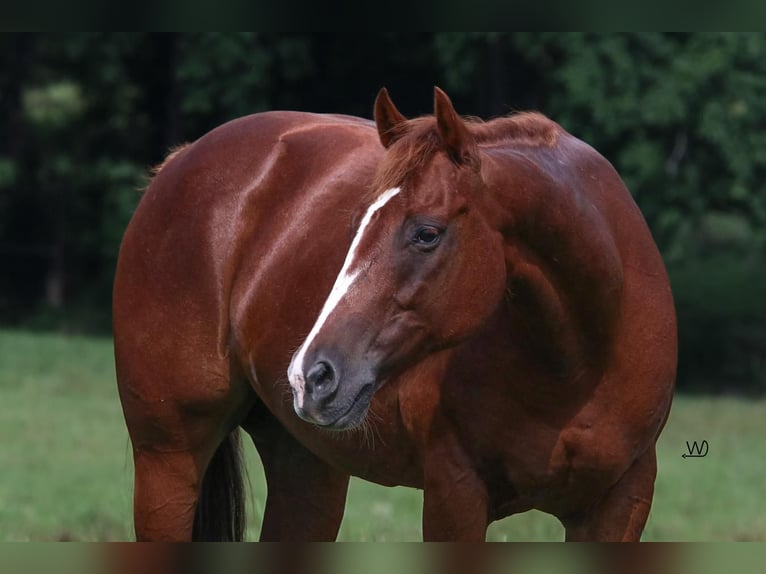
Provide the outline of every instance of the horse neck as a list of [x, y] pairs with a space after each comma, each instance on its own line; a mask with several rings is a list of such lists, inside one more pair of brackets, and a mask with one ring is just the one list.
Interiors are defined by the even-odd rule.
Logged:
[[622, 278], [621, 264], [617, 247], [602, 214], [595, 208], [580, 178], [589, 178], [594, 174], [580, 172], [576, 163], [570, 168], [561, 168], [554, 150], [521, 152], [504, 150], [484, 157], [482, 173], [491, 197], [491, 216], [504, 238], [508, 288], [511, 298], [511, 315], [515, 326], [530, 335], [527, 344], [532, 352], [543, 355], [554, 370], [566, 371], [587, 365], [596, 368], [607, 359], [609, 339], [618, 315]]

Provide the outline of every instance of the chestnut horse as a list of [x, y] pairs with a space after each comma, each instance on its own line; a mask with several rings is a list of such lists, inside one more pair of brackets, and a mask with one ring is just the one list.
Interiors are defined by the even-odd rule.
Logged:
[[650, 509], [656, 472], [655, 445], [670, 408], [677, 359], [674, 305], [664, 266], [643, 217], [614, 169], [600, 154], [539, 113], [523, 113], [486, 122], [460, 118], [445, 93], [436, 88], [433, 116], [406, 120], [382, 89], [374, 105], [375, 123], [354, 117], [290, 112], [259, 113], [227, 123], [167, 157], [145, 193], [123, 239], [114, 288], [114, 328], [117, 377], [135, 461], [134, 520], [138, 540], [241, 540], [244, 520], [238, 427], [250, 434], [262, 460], [268, 487], [261, 540], [333, 540], [341, 524], [350, 474], [384, 485], [403, 485], [423, 489], [423, 538], [427, 540], [484, 540], [489, 522], [535, 508], [561, 520], [568, 540], [639, 540]]

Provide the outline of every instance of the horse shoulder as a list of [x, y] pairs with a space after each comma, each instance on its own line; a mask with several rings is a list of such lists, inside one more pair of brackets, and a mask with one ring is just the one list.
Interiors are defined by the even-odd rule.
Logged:
[[[588, 312], [589, 323], [598, 325], [595, 341], [604, 359], [597, 384], [599, 389], [590, 400], [590, 418], [581, 413], [562, 436], [567, 451], [582, 468], [604, 468], [612, 463], [614, 472], [629, 463], [653, 441], [666, 416], [675, 377], [676, 351], [675, 313], [668, 279], [661, 256], [644, 218], [630, 193], [612, 164], [588, 145], [570, 136], [561, 140], [560, 151], [567, 169], [556, 177], [573, 197], [581, 215], [573, 217], [572, 231], [577, 239], [572, 245], [578, 265], [591, 276], [590, 286], [577, 301]], [[614, 435], [615, 440], [598, 443], [597, 436]]]

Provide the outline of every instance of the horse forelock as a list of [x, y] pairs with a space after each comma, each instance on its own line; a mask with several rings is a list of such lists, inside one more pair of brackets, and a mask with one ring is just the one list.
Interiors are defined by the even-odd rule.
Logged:
[[378, 190], [384, 190], [402, 186], [408, 178], [425, 166], [431, 157], [442, 148], [442, 143], [436, 128], [436, 123], [433, 117], [428, 116], [409, 120], [406, 124], [401, 137], [392, 145], [386, 151], [376, 173], [371, 191], [376, 194]]

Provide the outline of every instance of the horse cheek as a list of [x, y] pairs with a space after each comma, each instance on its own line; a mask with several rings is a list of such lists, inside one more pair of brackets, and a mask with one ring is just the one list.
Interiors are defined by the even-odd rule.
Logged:
[[474, 274], [473, 283], [475, 291], [471, 296], [474, 306], [473, 312], [476, 319], [475, 330], [484, 324], [497, 309], [498, 305], [502, 302], [506, 288], [506, 273], [504, 253], [501, 241], [490, 243], [481, 253], [476, 255], [479, 264]]
[[448, 306], [453, 311], [443, 314], [452, 324], [447, 328], [448, 338], [455, 344], [472, 336], [493, 314], [502, 300], [506, 285], [505, 262], [501, 243], [491, 243], [487, 245], [479, 245], [471, 252], [463, 253], [464, 260], [456, 267], [461, 270], [454, 278], [454, 285]]

